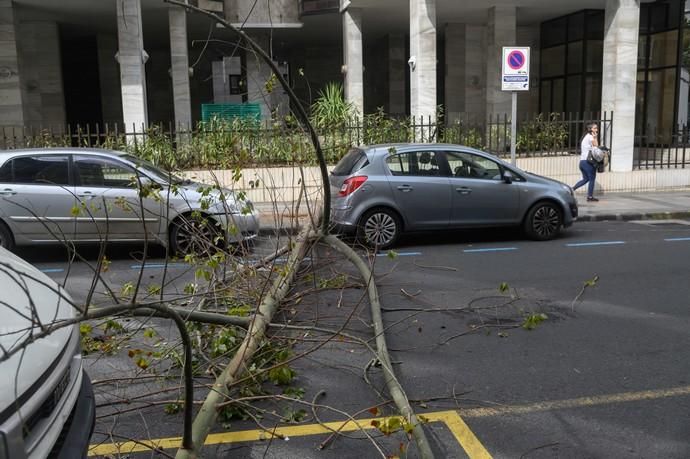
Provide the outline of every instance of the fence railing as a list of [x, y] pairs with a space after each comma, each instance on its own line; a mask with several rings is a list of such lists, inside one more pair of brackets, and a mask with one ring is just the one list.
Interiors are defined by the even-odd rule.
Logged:
[[690, 125], [683, 125], [673, 132], [667, 130], [663, 131], [651, 128], [646, 128], [646, 134], [635, 136], [635, 145], [633, 165], [633, 169], [647, 169], [680, 168], [690, 167]]
[[[166, 167], [189, 168], [228, 166], [233, 164], [260, 165], [314, 164], [315, 158], [309, 136], [300, 128], [294, 125], [246, 120], [227, 121], [214, 119], [210, 122], [200, 123], [193, 129], [172, 124], [154, 124], [147, 127], [100, 124], [42, 128], [0, 128], [0, 148], [55, 147], [94, 147], [129, 151]], [[510, 156], [510, 118], [506, 115], [494, 115], [487, 118], [465, 114], [437, 118], [392, 118], [378, 113], [357, 121], [333, 126], [321, 127], [317, 130], [328, 161], [334, 163], [352, 146], [400, 142], [449, 143], [460, 144], [480, 149], [504, 158]], [[577, 154], [581, 137], [587, 123], [594, 122], [599, 124], [603, 143], [610, 146], [613, 126], [612, 114], [587, 113], [583, 114], [555, 114], [524, 116], [517, 120], [517, 157], [544, 157]]]

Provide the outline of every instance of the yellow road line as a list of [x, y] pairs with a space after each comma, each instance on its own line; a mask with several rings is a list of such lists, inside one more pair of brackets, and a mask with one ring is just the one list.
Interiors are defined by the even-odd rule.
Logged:
[[[342, 432], [350, 432], [358, 430], [370, 430], [376, 428], [371, 424], [375, 421], [382, 423], [388, 418], [379, 417], [344, 422], [340, 421], [317, 424], [278, 427], [270, 432], [259, 429], [211, 434], [207, 437], [205, 445], [221, 444], [265, 440], [275, 438], [296, 437], [323, 434], [328, 434], [335, 430]], [[444, 422], [471, 459], [482, 459], [491, 457], [455, 410], [420, 414], [429, 422]], [[181, 443], [181, 437], [174, 437], [147, 441], [92, 445], [89, 450], [88, 456], [123, 454], [148, 451], [155, 448], [165, 449], [178, 448]]]
[[682, 386], [674, 388], [631, 392], [596, 396], [583, 397], [571, 399], [541, 402], [531, 404], [502, 406], [498, 407], [469, 409], [461, 411], [464, 418], [470, 418], [496, 416], [510, 414], [524, 414], [536, 412], [563, 409], [587, 407], [610, 404], [641, 401], [690, 395], [690, 386]]
[[[578, 408], [620, 403], [643, 401], [682, 396], [690, 396], [690, 385], [673, 388], [631, 392], [534, 403], [530, 404], [461, 410], [462, 416], [456, 411], [444, 411], [419, 414], [430, 422], [443, 422], [451, 432], [471, 459], [488, 459], [492, 457], [463, 420], [463, 418], [475, 418], [508, 415], [516, 415], [561, 409]], [[383, 422], [386, 418], [379, 417], [352, 421], [279, 427], [270, 433], [260, 429], [212, 434], [207, 437], [206, 445], [254, 441], [285, 437], [295, 437], [330, 433], [334, 430], [345, 432], [367, 429], [374, 429], [373, 421]], [[144, 441], [91, 445], [88, 456], [122, 454], [147, 451], [153, 448], [170, 449], [179, 447], [181, 443], [180, 437]]]

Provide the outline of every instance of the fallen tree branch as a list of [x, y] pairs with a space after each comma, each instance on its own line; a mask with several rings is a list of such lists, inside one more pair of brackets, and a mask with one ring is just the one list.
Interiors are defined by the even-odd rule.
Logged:
[[204, 443], [211, 429], [218, 417], [218, 407], [229, 397], [229, 388], [235, 381], [247, 368], [247, 361], [253, 356], [265, 334], [267, 328], [281, 301], [286, 295], [289, 290], [298, 267], [306, 252], [313, 237], [312, 229], [305, 229], [298, 238], [298, 243], [294, 250], [290, 253], [284, 274], [278, 274], [267, 294], [262, 301], [250, 324], [247, 333], [238, 350], [216, 381], [193, 422], [192, 433], [194, 449], [190, 451], [186, 449], [179, 449], [175, 458], [180, 459], [189, 459], [199, 457], [200, 448]]
[[430, 459], [434, 456], [421, 424], [411, 407], [406, 395], [400, 383], [395, 376], [385, 340], [384, 329], [378, 291], [374, 282], [373, 275], [369, 267], [357, 253], [333, 235], [328, 235], [324, 239], [330, 246], [344, 255], [357, 267], [365, 282], [369, 296], [377, 348], [377, 356], [384, 371], [384, 378], [389, 392], [401, 414], [412, 427], [412, 432], [420, 452], [420, 456], [424, 459]]

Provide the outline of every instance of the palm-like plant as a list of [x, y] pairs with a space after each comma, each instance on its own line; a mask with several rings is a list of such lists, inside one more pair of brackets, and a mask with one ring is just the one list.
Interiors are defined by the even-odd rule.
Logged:
[[325, 88], [320, 91], [317, 99], [311, 108], [311, 113], [312, 121], [319, 129], [328, 128], [336, 128], [346, 126], [354, 115], [354, 109], [352, 104], [344, 99], [342, 83], [332, 82], [327, 84]]

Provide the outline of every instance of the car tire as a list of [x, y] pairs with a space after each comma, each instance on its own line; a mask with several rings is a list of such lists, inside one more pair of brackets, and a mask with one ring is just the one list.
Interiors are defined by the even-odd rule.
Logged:
[[15, 245], [14, 239], [11, 231], [4, 222], [0, 221], [0, 246], [10, 251], [14, 251]]
[[528, 212], [524, 222], [524, 230], [528, 237], [534, 240], [544, 241], [555, 238], [559, 233], [563, 225], [561, 209], [556, 204], [546, 201], [542, 201], [534, 205]]
[[361, 217], [357, 230], [357, 238], [359, 242], [369, 247], [383, 250], [392, 247], [398, 239], [402, 229], [401, 219], [396, 212], [385, 208], [376, 208], [368, 211]]
[[175, 255], [182, 256], [190, 254], [205, 255], [212, 255], [218, 247], [216, 240], [221, 233], [221, 228], [214, 220], [208, 217], [187, 214], [176, 218], [171, 225], [169, 237], [170, 245], [170, 252]]

